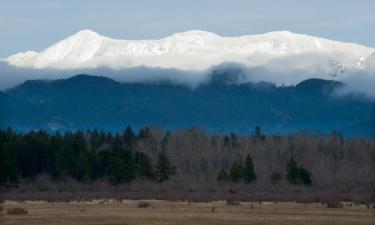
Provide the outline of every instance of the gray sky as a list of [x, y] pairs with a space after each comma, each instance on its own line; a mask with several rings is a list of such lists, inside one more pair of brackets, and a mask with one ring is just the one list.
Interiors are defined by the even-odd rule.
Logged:
[[195, 29], [210, 31], [225, 36], [231, 36], [261, 33], [278, 30], [289, 30], [293, 32], [313, 35], [335, 40], [353, 42], [369, 46], [375, 47], [375, 0], [312, 0], [308, 1], [294, 0], [193, 0], [186, 1], [170, 0], [108, 0], [104, 1], [94, 0], [0, 0], [0, 57], [5, 57], [20, 51], [31, 50], [40, 50], [82, 29], [92, 29], [103, 35], [114, 38], [131, 39], [145, 39], [165, 37], [173, 33]]

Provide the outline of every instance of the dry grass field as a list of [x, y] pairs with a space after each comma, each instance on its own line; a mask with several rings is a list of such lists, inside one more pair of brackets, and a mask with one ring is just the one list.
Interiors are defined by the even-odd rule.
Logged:
[[[334, 225], [375, 225], [375, 212], [373, 208], [369, 209], [364, 205], [345, 206], [342, 208], [329, 208], [325, 205], [318, 204], [290, 203], [240, 203], [240, 205], [229, 205], [223, 201], [204, 203], [174, 202], [153, 200], [144, 201], [151, 204], [139, 204], [139, 201], [133, 200], [125, 200], [121, 202], [108, 200], [97, 200], [88, 202], [71, 202], [67, 203], [61, 202], [50, 203], [46, 202], [15, 202], [7, 201], [1, 204], [2, 209], [0, 212], [0, 224], [19, 225], [41, 225], [45, 224], [54, 225], [63, 225], [74, 224], [78, 225], [113, 224], [146, 225], [144, 224], [163, 225], [191, 225], [200, 224], [204, 225], [217, 224], [227, 225], [238, 224], [254, 224], [265, 225], [269, 224], [282, 225], [291, 225], [298, 224], [311, 225], [315, 224]], [[27, 215], [8, 215], [7, 210], [12, 208], [22, 208], [27, 210]]]

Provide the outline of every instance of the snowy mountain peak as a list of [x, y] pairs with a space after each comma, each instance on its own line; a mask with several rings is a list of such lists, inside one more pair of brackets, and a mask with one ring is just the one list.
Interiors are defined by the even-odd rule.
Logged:
[[81, 30], [74, 34], [73, 36], [77, 36], [75, 35], [82, 36], [100, 36], [98, 33], [92, 30], [88, 29], [83, 29], [85, 30]]
[[72, 35], [66, 39], [64, 40], [84, 40], [89, 41], [93, 39], [103, 38], [105, 37], [98, 34], [98, 33], [89, 29], [85, 29], [85, 30], [78, 31], [78, 32]]
[[264, 33], [264, 35], [275, 36], [293, 36], [302, 35], [300, 34], [294, 33], [290, 31], [284, 30], [282, 31], [275, 31]]
[[[115, 69], [142, 66], [166, 68], [173, 68], [187, 70], [202, 70], [226, 62], [236, 62], [251, 66], [266, 66], [278, 62], [280, 69], [290, 68], [296, 70], [306, 70], [310, 73], [322, 73], [337, 75], [348, 69], [362, 67], [368, 56], [373, 53], [374, 49], [355, 44], [339, 42], [301, 34], [296, 34], [289, 31], [278, 31], [261, 34], [235, 37], [223, 37], [207, 31], [195, 30], [177, 33], [159, 40], [122, 40], [112, 39], [101, 35], [91, 30], [82, 30], [40, 52], [29, 51], [13, 55], [5, 59], [11, 65], [22, 67], [64, 69], [91, 68], [103, 66]], [[287, 59], [281, 64], [280, 59]]]
[[187, 40], [198, 39], [202, 40], [207, 39], [212, 39], [221, 37], [217, 35], [217, 34], [205, 31], [197, 30], [193, 30], [189, 31], [177, 33], [176, 33], [166, 38], [167, 39], [183, 39]]

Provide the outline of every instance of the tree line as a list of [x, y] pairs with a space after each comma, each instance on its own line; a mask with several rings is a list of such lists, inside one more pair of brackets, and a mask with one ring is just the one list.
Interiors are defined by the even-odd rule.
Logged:
[[32, 179], [41, 174], [47, 174], [54, 180], [58, 180], [68, 176], [84, 183], [89, 183], [97, 179], [107, 177], [111, 184], [119, 184], [125, 182], [130, 182], [138, 177], [157, 182], [163, 182], [169, 179], [169, 177], [175, 173], [175, 168], [171, 166], [165, 148], [159, 153], [157, 162], [154, 164], [146, 153], [135, 150], [135, 145], [137, 137], [129, 126], [122, 135], [107, 133], [100, 133], [95, 131], [68, 133], [62, 135], [57, 133], [52, 135], [44, 131], [34, 131], [24, 134], [18, 134], [9, 129], [5, 131], [0, 131], [0, 186], [7, 189], [16, 187], [19, 179]]
[[347, 188], [363, 185], [374, 187], [374, 172], [373, 167], [375, 159], [374, 140], [361, 138], [344, 138], [335, 132], [330, 135], [322, 136], [310, 134], [296, 134], [287, 136], [265, 135], [258, 126], [248, 135], [229, 134], [225, 135], [210, 134], [198, 128], [165, 132], [160, 129], [146, 127], [141, 129], [136, 134], [129, 125], [122, 133], [110, 133], [96, 130], [84, 132], [80, 131], [61, 134], [57, 133], [53, 134], [43, 131], [33, 131], [25, 133], [17, 133], [10, 129], [0, 130], [0, 186], [3, 190], [15, 188], [20, 180], [32, 180], [42, 174], [47, 174], [54, 182], [69, 177], [86, 184], [102, 179], [107, 180], [114, 185], [131, 182], [138, 178], [160, 183], [173, 179], [187, 185], [206, 183], [226, 182], [251, 184], [258, 183], [277, 185], [284, 182], [293, 185], [339, 186], [343, 185]]

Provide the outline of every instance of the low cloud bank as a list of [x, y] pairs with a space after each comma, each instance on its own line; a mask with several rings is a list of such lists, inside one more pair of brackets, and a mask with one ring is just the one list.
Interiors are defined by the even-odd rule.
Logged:
[[375, 52], [366, 60], [364, 68], [360, 70], [354, 70], [345, 73], [338, 79], [343, 82], [347, 85], [337, 90], [336, 89], [336, 94], [342, 95], [355, 94], [365, 94], [369, 98], [375, 102]]
[[343, 74], [343, 76], [339, 80], [346, 84], [345, 86], [337, 89], [335, 93], [336, 94], [341, 96], [342, 95], [356, 94], [357, 95], [364, 95], [371, 100], [375, 101], [375, 70], [374, 72], [363, 70], [359, 70], [361, 71], [354, 71]]
[[369, 98], [375, 99], [375, 56], [369, 57], [363, 69], [349, 70], [337, 76], [331, 76], [326, 74], [335, 74], [339, 68], [332, 66], [332, 60], [326, 56], [306, 55], [275, 58], [269, 61], [264, 65], [247, 65], [236, 63], [223, 63], [205, 70], [197, 71], [187, 71], [175, 69], [168, 69], [144, 67], [140, 67], [116, 69], [111, 69], [107, 67], [65, 70], [61, 69], [39, 69], [21, 68], [12, 66], [3, 61], [0, 61], [0, 90], [5, 90], [13, 87], [27, 80], [44, 79], [50, 80], [67, 78], [79, 74], [88, 74], [92, 75], [105, 76], [121, 82], [156, 82], [164, 80], [168, 80], [174, 83], [179, 84], [186, 85], [193, 88], [205, 82], [209, 82], [213, 74], [218, 72], [225, 73], [236, 73], [235, 80], [236, 83], [265, 81], [271, 82], [277, 85], [294, 85], [304, 80], [311, 78], [316, 78], [336, 80], [341, 81], [347, 84], [344, 88], [337, 90], [337, 94], [343, 95], [354, 92], [362, 93], [366, 94]]
[[74, 69], [70, 70], [54, 69], [36, 69], [15, 67], [10, 65], [5, 62], [0, 62], [0, 90], [5, 90], [11, 88], [28, 80], [37, 80], [39, 79], [46, 80], [65, 79], [80, 74], [85, 74], [108, 77], [120, 82], [156, 82], [165, 80], [169, 80], [173, 83], [187, 85], [193, 87], [203, 82], [207, 77], [208, 71], [185, 71], [173, 69], [165, 69], [145, 67], [139, 67], [117, 70], [112, 69], [105, 67], [101, 67], [93, 69]]

